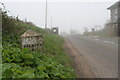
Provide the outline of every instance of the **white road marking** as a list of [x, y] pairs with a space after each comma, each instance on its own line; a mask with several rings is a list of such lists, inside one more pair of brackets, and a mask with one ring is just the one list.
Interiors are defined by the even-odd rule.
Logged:
[[109, 43], [114, 44], [114, 42], [103, 40], [105, 42]]
[[93, 39], [96, 40], [100, 40], [98, 39]]

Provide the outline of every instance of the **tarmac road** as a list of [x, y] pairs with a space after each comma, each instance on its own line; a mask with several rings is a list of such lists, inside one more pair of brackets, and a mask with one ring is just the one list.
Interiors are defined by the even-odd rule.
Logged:
[[[118, 76], [118, 42], [117, 44], [118, 40], [117, 38], [100, 38], [94, 37], [96, 38], [90, 37], [83, 37], [72, 35], [74, 36], [67, 36], [66, 39], [68, 39], [73, 46], [83, 55], [85, 60], [87, 61], [91, 68], [91, 71], [94, 72], [97, 78], [117, 78]], [[83, 65], [80, 63], [79, 63], [79, 64]]]

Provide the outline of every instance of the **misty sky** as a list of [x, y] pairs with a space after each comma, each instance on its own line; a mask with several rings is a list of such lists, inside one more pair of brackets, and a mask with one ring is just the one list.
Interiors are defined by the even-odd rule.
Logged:
[[[116, 0], [109, 2], [49, 2], [49, 0], [48, 1], [48, 27], [51, 27], [51, 16], [52, 18], [52, 26], [55, 27], [59, 27], [61, 32], [65, 31], [68, 32], [72, 29], [77, 30], [81, 32], [85, 31], [84, 30], [84, 27], [88, 27], [90, 29], [96, 25], [99, 25], [103, 27], [105, 23], [110, 18], [110, 14], [108, 10], [106, 9], [110, 6], [115, 3]], [[10, 11], [9, 14], [10, 15], [15, 16], [19, 15], [19, 18], [23, 20], [26, 18], [27, 18], [27, 20], [32, 22], [36, 25], [44, 28], [45, 20], [45, 1], [41, 2], [8, 2], [6, 1], [5, 3], [6, 9]], [[102, 0], [98, 0], [100, 1]]]

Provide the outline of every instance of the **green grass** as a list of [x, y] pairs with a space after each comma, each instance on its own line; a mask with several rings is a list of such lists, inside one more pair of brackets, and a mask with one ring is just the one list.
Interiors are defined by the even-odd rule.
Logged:
[[[4, 16], [8, 16], [6, 15], [3, 16], [3, 26], [2, 45], [3, 46], [2, 55], [2, 76], [4, 78], [50, 78], [54, 79], [59, 78], [75, 78], [75, 74], [74, 70], [72, 66], [72, 62], [69, 56], [66, 55], [63, 48], [64, 39], [61, 36], [50, 33], [46, 30], [38, 27], [34, 25], [27, 24], [23, 22], [19, 21], [17, 21], [14, 19], [10, 19], [9, 17], [5, 18]], [[35, 31], [38, 33], [43, 35], [43, 38], [44, 42], [42, 50], [35, 51], [31, 51], [27, 48], [21, 48], [20, 43], [20, 35], [21, 35], [26, 31], [30, 29]], [[7, 23], [9, 24], [6, 24]]]

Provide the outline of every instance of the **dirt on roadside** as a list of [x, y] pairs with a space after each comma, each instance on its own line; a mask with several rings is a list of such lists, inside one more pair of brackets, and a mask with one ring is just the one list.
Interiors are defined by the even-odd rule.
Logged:
[[66, 53], [72, 58], [73, 62], [73, 66], [75, 69], [76, 74], [77, 72], [77, 78], [95, 78], [95, 74], [91, 71], [90, 66], [84, 58], [84, 57], [72, 44], [68, 39], [65, 39], [64, 48]]

